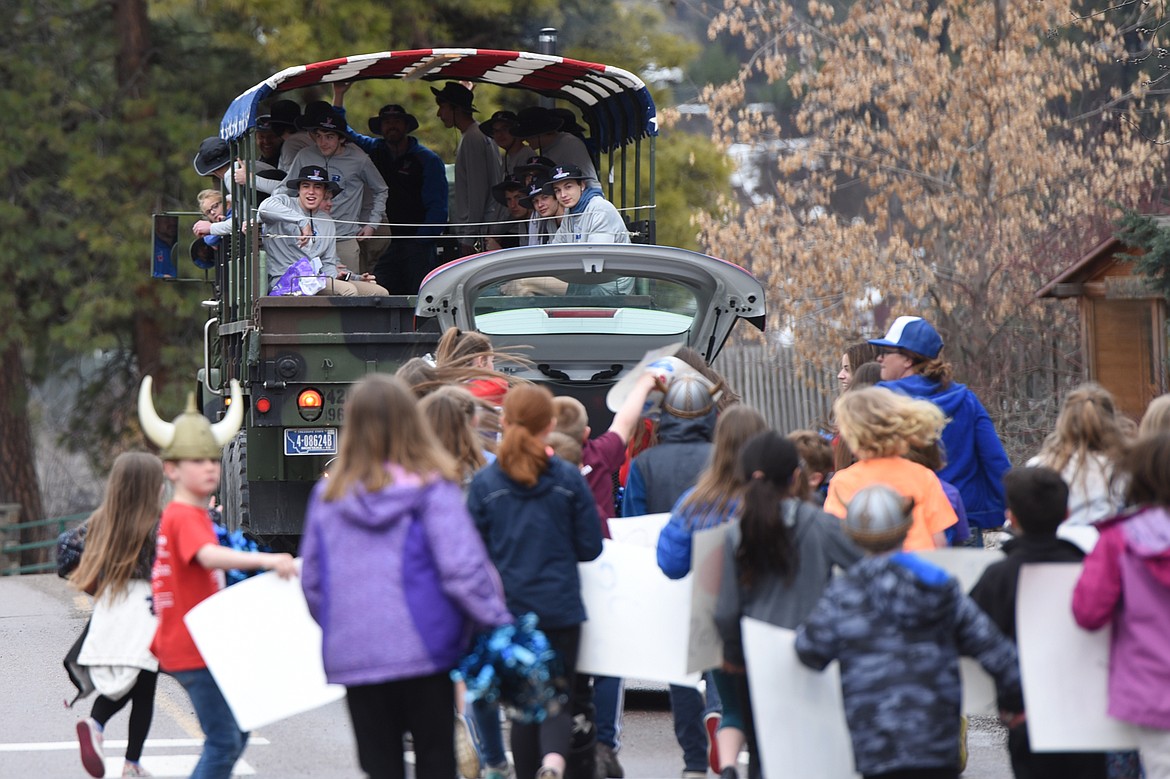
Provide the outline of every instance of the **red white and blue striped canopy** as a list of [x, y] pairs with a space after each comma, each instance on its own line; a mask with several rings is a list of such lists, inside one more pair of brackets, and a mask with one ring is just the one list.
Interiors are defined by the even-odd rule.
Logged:
[[601, 151], [608, 151], [639, 139], [657, 134], [656, 107], [642, 79], [617, 67], [534, 53], [476, 49], [426, 49], [407, 51], [364, 54], [287, 68], [269, 77], [237, 97], [222, 118], [220, 136], [227, 140], [238, 138], [254, 126], [259, 104], [277, 92], [342, 81], [369, 79], [404, 79], [469, 81], [525, 90], [547, 97], [567, 101], [580, 108]]

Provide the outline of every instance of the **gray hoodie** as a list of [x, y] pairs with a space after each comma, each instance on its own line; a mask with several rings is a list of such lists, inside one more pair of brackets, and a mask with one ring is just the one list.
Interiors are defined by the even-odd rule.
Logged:
[[[259, 205], [258, 213], [264, 229], [264, 244], [267, 256], [268, 290], [272, 287], [289, 267], [302, 257], [319, 258], [322, 264], [322, 274], [332, 278], [337, 277], [336, 241], [334, 223], [330, 215], [321, 211], [309, 212], [301, 206], [297, 196], [288, 194], [275, 194], [270, 196]], [[304, 247], [298, 247], [297, 240], [303, 227], [311, 223], [315, 234]]]
[[315, 146], [303, 149], [293, 161], [289, 170], [295, 172], [306, 166], [315, 165], [324, 168], [332, 181], [336, 182], [343, 190], [333, 198], [331, 216], [335, 220], [337, 236], [342, 239], [354, 236], [363, 226], [384, 222], [388, 187], [383, 177], [366, 153], [351, 144], [343, 144], [335, 155], [326, 158]]

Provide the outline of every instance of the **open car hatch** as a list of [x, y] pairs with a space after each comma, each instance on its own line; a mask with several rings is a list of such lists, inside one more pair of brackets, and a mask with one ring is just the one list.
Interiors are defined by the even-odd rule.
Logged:
[[[518, 353], [532, 362], [532, 375], [576, 381], [612, 381], [651, 349], [682, 341], [711, 362], [740, 318], [763, 330], [766, 312], [763, 285], [745, 269], [717, 258], [677, 248], [632, 244], [565, 244], [509, 249], [471, 256], [444, 265], [427, 276], [420, 289], [416, 311], [417, 316], [437, 317], [441, 328], [475, 329], [489, 336], [496, 349]], [[529, 369], [516, 369], [523, 376]]]

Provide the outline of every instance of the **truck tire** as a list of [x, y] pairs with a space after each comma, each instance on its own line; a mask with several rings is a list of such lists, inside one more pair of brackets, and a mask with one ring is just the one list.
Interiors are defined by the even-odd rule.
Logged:
[[247, 442], [246, 431], [240, 431], [226, 446], [222, 455], [221, 508], [224, 523], [229, 531], [249, 530], [249, 484], [247, 474]]

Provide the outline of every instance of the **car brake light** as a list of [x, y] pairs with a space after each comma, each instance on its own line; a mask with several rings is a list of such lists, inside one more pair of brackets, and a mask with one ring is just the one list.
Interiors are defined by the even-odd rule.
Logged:
[[299, 411], [302, 417], [307, 421], [314, 421], [319, 418], [322, 412], [323, 404], [323, 399], [321, 393], [314, 389], [305, 389], [298, 394], [297, 402]]

